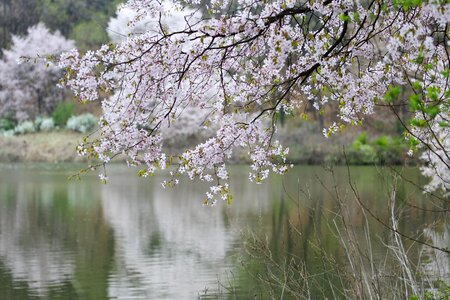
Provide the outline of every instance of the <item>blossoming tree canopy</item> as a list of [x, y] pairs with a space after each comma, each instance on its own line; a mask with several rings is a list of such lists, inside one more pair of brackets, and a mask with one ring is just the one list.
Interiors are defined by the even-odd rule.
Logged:
[[[394, 102], [409, 106], [414, 115], [411, 124], [403, 124], [414, 151], [418, 146], [424, 149], [424, 173], [432, 178], [429, 189], [443, 188], [447, 193], [450, 185], [449, 158], [449, 125], [450, 3], [438, 0], [356, 1], [345, 0], [295, 1], [291, 0], [259, 1], [213, 0], [204, 7], [196, 0], [169, 3], [153, 0], [130, 0], [121, 8], [136, 11], [128, 26], [133, 26], [146, 18], [159, 21], [159, 26], [153, 26], [140, 34], [133, 34], [116, 45], [105, 45], [101, 49], [81, 55], [75, 50], [62, 54], [59, 65], [67, 70], [65, 82], [81, 100], [98, 101], [100, 91], [114, 93], [114, 97], [102, 101], [103, 110], [99, 138], [88, 140], [79, 147], [79, 153], [97, 157], [105, 163], [120, 153], [128, 155], [130, 164], [147, 166], [138, 173], [145, 176], [169, 164], [177, 165], [166, 185], [176, 184], [178, 175], [185, 174], [192, 178], [213, 182], [208, 202], [218, 198], [229, 199], [226, 163], [236, 148], [245, 148], [252, 163], [250, 179], [258, 182], [266, 178], [270, 170], [279, 173], [286, 172], [285, 158], [287, 151], [274, 138], [276, 116], [281, 111], [295, 114], [305, 97], [319, 110], [328, 103], [336, 103], [338, 121], [323, 132], [328, 136], [348, 124], [357, 124], [373, 113], [376, 105], [384, 106], [396, 113]], [[172, 126], [192, 106], [204, 112], [205, 118], [197, 121], [199, 127], [217, 126], [215, 135], [197, 146], [169, 158], [163, 151], [161, 128]], [[182, 26], [165, 26], [162, 20], [173, 13], [183, 18]], [[408, 91], [409, 99], [399, 99], [402, 89]]]
[[58, 55], [62, 52], [67, 51], [74, 47], [73, 41], [67, 40], [58, 32], [52, 33], [41, 23], [29, 28], [26, 36], [22, 37], [13, 35], [11, 48], [3, 51], [3, 56], [0, 62], [0, 77], [2, 80], [0, 83], [0, 116], [9, 116], [13, 117], [19, 121], [23, 121], [40, 115], [49, 114], [60, 100], [61, 102], [64, 98], [64, 91], [56, 86], [57, 83], [61, 76], [61, 71], [57, 66], [40, 64], [18, 64], [22, 57], [34, 57], [38, 54], [39, 56]]

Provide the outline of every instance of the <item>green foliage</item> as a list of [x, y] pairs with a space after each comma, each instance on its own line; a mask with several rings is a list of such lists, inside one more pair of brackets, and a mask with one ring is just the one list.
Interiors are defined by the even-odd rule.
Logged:
[[344, 22], [348, 22], [350, 19], [351, 18], [347, 15], [349, 14], [343, 13], [342, 12], [339, 16], [339, 19]]
[[381, 136], [377, 138], [373, 141], [373, 144], [381, 148], [387, 148], [390, 143], [391, 143], [392, 139], [391, 137], [384, 135]]
[[[441, 127], [448, 127], [450, 124], [445, 118], [439, 118], [438, 116], [444, 116], [450, 109], [450, 90], [443, 91], [439, 87], [431, 85], [425, 88], [419, 81], [414, 81], [411, 85], [413, 92], [409, 97], [408, 103], [410, 112], [414, 113], [409, 122], [410, 127], [423, 128], [430, 126], [438, 117], [437, 123]], [[401, 87], [393, 87], [391, 86], [385, 96], [385, 100], [388, 102], [392, 102], [397, 99], [401, 91]], [[442, 74], [447, 77], [450, 73], [450, 70], [445, 70]]]
[[67, 121], [67, 125], [66, 128], [70, 130], [82, 133], [86, 133], [93, 130], [97, 124], [97, 119], [91, 114], [88, 113], [77, 116], [73, 116]]
[[416, 149], [417, 147], [420, 143], [416, 138], [410, 137], [407, 141], [407, 145], [408, 145], [410, 149]]
[[406, 10], [420, 6], [422, 4], [422, 0], [393, 0], [392, 2], [394, 6], [395, 9], [401, 8], [404, 10]]
[[367, 144], [367, 134], [368, 133], [364, 132], [362, 133], [356, 137], [352, 145], [352, 146], [354, 149], [358, 149], [361, 145], [363, 145]]
[[122, 0], [79, 0], [75, 1], [71, 0], [37, 0], [37, 8], [39, 12], [40, 20], [53, 30], [59, 30], [64, 36], [69, 37], [75, 40], [78, 47], [84, 50], [97, 47], [108, 40], [106, 31], [107, 23], [110, 17], [114, 15], [118, 4], [125, 2]]
[[440, 114], [440, 109], [438, 105], [432, 105], [424, 108], [424, 112], [428, 115], [430, 119], [434, 119], [438, 114], [439, 112]]
[[406, 145], [401, 137], [396, 138], [386, 135], [381, 135], [372, 140], [369, 140], [365, 131], [355, 138], [352, 144], [352, 148], [347, 151], [347, 162], [351, 164], [372, 164], [376, 163], [387, 164], [393, 164], [400, 163], [406, 151]]
[[384, 97], [384, 100], [387, 102], [391, 103], [398, 99], [402, 91], [401, 87], [397, 86], [390, 86], [387, 92]]
[[[86, 50], [94, 48], [97, 46], [108, 42], [108, 36], [104, 28], [99, 24], [106, 22], [101, 22], [97, 19], [94, 21], [87, 21], [81, 22], [75, 25], [70, 34], [70, 38], [76, 41], [78, 49]], [[102, 16], [98, 17], [102, 19]]]
[[410, 300], [422, 299], [429, 300], [448, 300], [450, 297], [450, 285], [447, 283], [446, 285], [441, 279], [434, 283], [439, 287], [433, 290], [426, 290], [424, 291], [422, 296], [413, 295], [408, 298]]
[[412, 94], [409, 99], [409, 106], [411, 110], [411, 111], [415, 111], [419, 109], [423, 106], [420, 95], [416, 94]]
[[426, 91], [427, 91], [427, 97], [433, 101], [437, 101], [439, 97], [440, 91], [441, 90], [437, 87], [431, 86], [432, 87], [428, 87]]
[[15, 126], [15, 124], [13, 120], [8, 118], [0, 118], [0, 131], [4, 131], [13, 130]]
[[377, 153], [375, 149], [372, 145], [365, 144], [361, 144], [358, 148], [354, 148], [349, 151], [346, 153], [347, 159], [347, 163], [352, 164], [364, 164], [362, 165], [378, 163], [378, 160]]
[[73, 115], [74, 107], [74, 103], [70, 102], [60, 102], [55, 109], [52, 114], [52, 118], [56, 126], [64, 127], [66, 124], [69, 118]]

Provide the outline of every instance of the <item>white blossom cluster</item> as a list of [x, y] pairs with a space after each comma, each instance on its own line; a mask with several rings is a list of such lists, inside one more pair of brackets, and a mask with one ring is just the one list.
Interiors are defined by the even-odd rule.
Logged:
[[422, 173], [431, 179], [425, 188], [430, 192], [440, 189], [444, 191], [446, 196], [450, 196], [450, 161], [449, 157], [450, 141], [450, 127], [441, 127], [439, 123], [442, 122], [442, 117], [440, 116], [430, 124], [430, 128], [424, 129], [416, 129], [415, 133], [424, 143], [420, 146], [429, 148], [421, 154], [421, 160], [427, 163], [421, 167]]
[[[280, 110], [296, 111], [301, 105], [300, 98], [305, 96], [318, 110], [328, 103], [337, 103], [339, 121], [324, 132], [328, 135], [338, 131], [343, 126], [363, 122], [364, 116], [374, 113], [374, 106], [382, 105], [396, 113], [393, 103], [400, 96], [396, 88], [409, 86], [415, 95], [415, 110], [429, 126], [405, 126], [425, 151], [425, 174], [433, 179], [430, 188], [449, 188], [448, 131], [449, 67], [450, 5], [444, 1], [424, 1], [414, 4], [410, 1], [359, 1], [343, 0], [299, 1], [287, 0], [263, 1], [213, 1], [205, 8], [200, 21], [199, 1], [176, 2], [173, 6], [155, 0], [131, 0], [121, 9], [131, 9], [135, 12], [128, 25], [135, 26], [146, 20], [158, 20], [158, 26], [152, 26], [140, 34], [131, 34], [119, 43], [80, 55], [76, 50], [61, 55], [60, 66], [67, 70], [65, 82], [81, 99], [92, 101], [99, 99], [99, 91], [114, 92], [115, 96], [103, 101], [103, 117], [100, 123], [100, 138], [80, 146], [80, 153], [97, 156], [105, 162], [120, 153], [128, 154], [132, 165], [146, 164], [148, 174], [170, 163], [178, 165], [168, 186], [181, 174], [187, 174], [189, 178], [215, 182], [208, 195], [209, 203], [218, 198], [229, 199], [226, 165], [235, 148], [247, 149], [252, 165], [251, 180], [259, 181], [267, 178], [269, 170], [281, 173], [286, 171], [285, 159], [287, 151], [273, 139], [275, 118]], [[193, 148], [170, 158], [162, 150], [162, 129], [183, 116], [189, 107], [204, 111], [201, 126], [215, 125], [216, 135]], [[172, 28], [164, 23], [171, 14], [184, 17]], [[421, 135], [427, 135], [431, 140], [421, 139]], [[403, 105], [408, 105], [408, 99], [403, 99]]]

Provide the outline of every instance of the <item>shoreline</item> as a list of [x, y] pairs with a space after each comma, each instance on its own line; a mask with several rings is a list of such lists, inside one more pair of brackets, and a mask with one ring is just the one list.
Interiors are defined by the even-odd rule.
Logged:
[[[65, 131], [54, 131], [52, 132], [42, 132], [16, 136], [0, 136], [0, 163], [88, 163], [87, 159], [76, 154], [76, 148], [85, 135], [80, 133]], [[309, 144], [304, 147], [295, 144], [290, 146], [294, 150], [288, 157], [288, 161], [295, 165], [346, 165], [346, 160], [341, 147], [337, 145], [331, 145], [324, 147], [324, 145], [313, 145]], [[368, 161], [361, 159], [360, 154], [355, 152], [351, 145], [345, 147], [349, 165], [400, 165], [417, 166], [417, 158], [410, 158], [396, 153], [388, 160], [384, 161], [382, 157], [378, 157], [376, 161]], [[232, 164], [249, 164], [249, 161], [244, 152], [238, 150], [230, 162]], [[117, 158], [114, 162], [121, 163], [125, 162], [125, 158]], [[176, 149], [169, 149], [169, 152], [177, 152]]]
[[40, 133], [35, 133], [10, 137], [0, 136], [0, 162], [5, 163], [13, 163], [20, 162], [25, 163], [32, 162], [37, 163], [41, 162], [45, 163], [76, 162], [85, 162], [85, 159], [77, 155], [76, 151], [76, 147], [83, 138], [83, 134], [80, 134], [71, 132], [55, 131], [56, 132]]

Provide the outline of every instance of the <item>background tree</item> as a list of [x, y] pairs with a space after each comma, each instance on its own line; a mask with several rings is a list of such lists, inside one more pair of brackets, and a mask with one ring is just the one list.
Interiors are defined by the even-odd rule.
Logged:
[[85, 50], [97, 47], [103, 43], [108, 42], [108, 36], [106, 30], [107, 24], [109, 17], [113, 15], [118, 5], [122, 0], [107, 1], [105, 0], [95, 0], [91, 1], [83, 0], [39, 0], [37, 4], [40, 18], [51, 30], [59, 30], [63, 35], [76, 41], [78, 47]]
[[43, 58], [49, 55], [57, 55], [74, 47], [74, 43], [66, 39], [58, 32], [52, 33], [41, 23], [28, 29], [28, 33], [25, 37], [13, 36], [12, 41], [11, 49], [5, 50], [2, 60], [0, 60], [0, 77], [2, 80], [0, 83], [0, 116], [11, 116], [20, 121], [35, 117], [39, 115], [49, 115], [58, 102], [64, 100], [64, 95], [65, 91], [57, 86], [58, 81], [62, 74], [60, 69], [53, 65], [46, 66], [42, 64], [19, 63], [23, 57], [36, 57], [36, 53]]
[[67, 38], [75, 40], [79, 48], [84, 50], [98, 47], [103, 43], [108, 42], [108, 36], [106, 30], [108, 20], [114, 13], [118, 4], [122, 2], [122, 0], [107, 1], [103, 0], [94, 0], [92, 1], [84, 0], [0, 0], [0, 49], [4, 49], [10, 47], [11, 35], [21, 35], [26, 34], [28, 28], [40, 22], [44, 23], [50, 30], [54, 31], [58, 30]]
[[36, 2], [32, 0], [0, 0], [0, 49], [8, 48], [11, 41], [11, 34], [25, 34], [28, 28], [38, 22], [39, 16], [36, 7]]
[[[159, 17], [146, 16], [141, 18], [132, 26], [127, 26], [139, 15], [135, 10], [125, 7], [118, 10], [116, 15], [109, 20], [107, 29], [110, 40], [117, 44], [121, 43], [130, 37], [139, 35], [149, 31], [158, 32], [160, 25], [172, 32], [184, 29], [184, 18], [189, 17], [196, 18], [199, 22], [201, 19], [201, 13], [190, 9], [186, 9], [182, 11], [175, 11], [169, 15], [163, 15]], [[204, 123], [208, 117], [208, 111], [200, 109], [188, 104], [180, 115], [171, 117], [171, 122], [162, 125], [161, 131], [164, 137], [167, 146], [171, 148], [179, 149], [192, 144], [212, 135], [213, 130], [205, 130]], [[169, 8], [173, 5], [166, 2], [165, 4]], [[153, 106], [157, 106], [156, 102], [148, 104]], [[113, 96], [114, 98], [120, 97], [120, 93]]]

